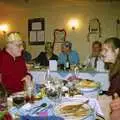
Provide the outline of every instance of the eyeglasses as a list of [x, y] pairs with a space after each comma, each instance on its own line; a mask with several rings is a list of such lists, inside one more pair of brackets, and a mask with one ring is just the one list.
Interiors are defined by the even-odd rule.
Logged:
[[11, 45], [12, 43], [15, 47], [19, 48], [23, 48], [23, 43], [17, 43], [19, 44], [11, 42]]
[[17, 44], [15, 45], [19, 48], [23, 47], [23, 46], [22, 42], [21, 44]]
[[68, 48], [69, 46], [70, 45], [66, 45], [64, 46]]

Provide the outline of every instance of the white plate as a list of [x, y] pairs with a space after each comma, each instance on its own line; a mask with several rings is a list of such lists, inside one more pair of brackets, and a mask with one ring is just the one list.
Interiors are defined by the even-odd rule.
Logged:
[[64, 97], [62, 100], [62, 102], [69, 102], [67, 101], [71, 102], [75, 101], [73, 102], [79, 102], [77, 103], [82, 104], [90, 100], [89, 99], [89, 98], [82, 95], [76, 95], [73, 97]]
[[21, 95], [21, 96], [25, 94], [25, 92], [23, 91], [19, 92], [17, 92], [12, 94], [12, 96], [14, 96]]
[[[100, 88], [100, 83], [98, 82], [93, 81], [94, 84], [95, 82], [96, 86], [91, 87], [93, 86], [87, 87], [85, 85], [85, 87], [81, 85], [81, 83], [76, 84], [76, 86], [80, 91], [85, 92], [89, 92], [97, 90]], [[82, 80], [81, 82], [83, 82]]]
[[83, 92], [89, 92], [96, 91], [100, 88], [98, 87], [96, 88], [80, 88], [80, 91]]
[[67, 114], [66, 112], [65, 114], [60, 111], [61, 109], [62, 108], [66, 106], [73, 105], [80, 105], [80, 103], [78, 102], [65, 102], [55, 107], [55, 112], [56, 116], [59, 116], [65, 119], [66, 120], [82, 120], [89, 117], [91, 115], [92, 111], [89, 105], [87, 104], [82, 105], [82, 107], [84, 107], [87, 111], [86, 115], [74, 116], [76, 115], [70, 115], [70, 113]]

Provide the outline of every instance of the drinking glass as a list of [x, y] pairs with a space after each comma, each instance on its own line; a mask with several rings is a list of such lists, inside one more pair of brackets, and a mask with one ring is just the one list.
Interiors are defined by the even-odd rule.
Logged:
[[7, 92], [4, 87], [2, 83], [0, 83], [0, 111], [4, 110], [7, 106]]
[[25, 86], [25, 98], [26, 102], [33, 102], [34, 100], [34, 85], [33, 81], [28, 81], [30, 80], [26, 81]]
[[90, 105], [93, 118], [93, 120], [95, 120], [96, 116], [96, 102], [94, 100], [90, 100], [88, 104]]
[[47, 86], [47, 90], [46, 94], [47, 92], [47, 97], [54, 102], [55, 106], [56, 105], [59, 103], [60, 103], [62, 95], [62, 90], [61, 92], [62, 86], [62, 81], [57, 78], [53, 78], [52, 80], [48, 82]]

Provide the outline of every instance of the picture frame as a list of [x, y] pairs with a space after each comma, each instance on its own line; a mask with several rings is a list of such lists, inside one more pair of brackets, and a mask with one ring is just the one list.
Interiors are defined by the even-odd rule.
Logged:
[[60, 43], [64, 42], [66, 37], [66, 33], [65, 29], [55, 29], [54, 32], [54, 42], [56, 43]]
[[31, 45], [43, 45], [45, 42], [45, 22], [44, 18], [32, 18], [34, 19], [29, 19], [28, 22], [28, 43]]
[[64, 42], [66, 38], [66, 33], [65, 29], [55, 29], [54, 32], [54, 37], [53, 48], [53, 52], [58, 55], [61, 51], [61, 46]]

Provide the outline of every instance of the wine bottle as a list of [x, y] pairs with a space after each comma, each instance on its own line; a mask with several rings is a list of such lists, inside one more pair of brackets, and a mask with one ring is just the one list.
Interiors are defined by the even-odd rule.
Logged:
[[69, 56], [67, 53], [66, 55], [67, 59], [66, 57], [65, 69], [68, 70], [70, 69], [70, 65]]

